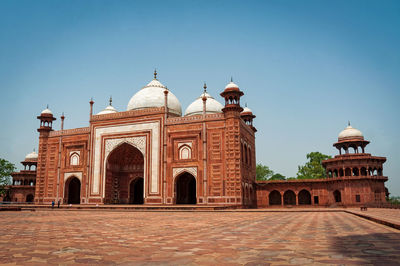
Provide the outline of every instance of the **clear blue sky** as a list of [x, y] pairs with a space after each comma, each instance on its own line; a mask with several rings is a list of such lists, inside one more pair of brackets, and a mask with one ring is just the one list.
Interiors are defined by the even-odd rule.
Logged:
[[[20, 168], [19, 162], [38, 145], [37, 116], [48, 104], [58, 118], [65, 111], [65, 128], [88, 127], [89, 99], [94, 96], [96, 112], [104, 109], [111, 94], [117, 110], [125, 110], [131, 96], [151, 80], [154, 68], [158, 68], [160, 80], [180, 99], [184, 110], [202, 91], [203, 80], [207, 82], [211, 94], [222, 102], [219, 95], [231, 76], [245, 93], [244, 100], [257, 116], [255, 123], [257, 130], [257, 161], [288, 177], [296, 175], [298, 165], [305, 164], [307, 152], [318, 151], [332, 155], [337, 153], [332, 145], [350, 120], [353, 126], [361, 130], [367, 140], [372, 141], [366, 150], [374, 155], [388, 156], [383, 171], [390, 179], [386, 184], [392, 194], [400, 196], [400, 111], [400, 1], [218, 1], [11, 1], [1, 0], [0, 5], [0, 72], [1, 110], [0, 157], [10, 160]], [[56, 130], [60, 128], [59, 119], [55, 123]]]

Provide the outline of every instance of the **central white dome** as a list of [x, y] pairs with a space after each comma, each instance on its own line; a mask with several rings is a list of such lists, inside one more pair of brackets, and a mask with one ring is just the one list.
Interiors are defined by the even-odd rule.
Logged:
[[204, 95], [207, 98], [206, 103], [206, 114], [218, 113], [222, 113], [222, 109], [224, 106], [216, 100], [210, 95], [206, 92], [205, 92], [198, 98], [188, 106], [185, 112], [185, 116], [195, 115], [202, 114], [203, 112], [203, 101], [202, 99]]
[[[164, 107], [165, 97], [164, 92], [166, 88], [163, 84], [156, 79], [154, 79], [144, 87], [133, 96], [128, 103], [127, 110], [138, 110], [146, 108], [157, 107]], [[175, 95], [169, 90], [168, 97], [168, 108], [170, 112], [175, 114], [181, 116], [182, 112], [181, 104]]]

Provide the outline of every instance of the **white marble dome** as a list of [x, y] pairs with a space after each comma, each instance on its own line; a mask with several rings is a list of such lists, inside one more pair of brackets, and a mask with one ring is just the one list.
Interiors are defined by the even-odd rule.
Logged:
[[97, 115], [101, 115], [113, 113], [117, 113], [118, 111], [111, 105], [108, 106], [103, 110], [101, 112], [97, 113]]
[[225, 89], [239, 89], [239, 86], [232, 81], [226, 85]]
[[195, 115], [202, 114], [203, 112], [203, 101], [202, 99], [204, 95], [207, 98], [206, 103], [206, 114], [221, 113], [222, 113], [222, 109], [224, 106], [210, 95], [206, 92], [202, 94], [201, 94], [199, 98], [198, 98], [188, 106], [185, 112], [185, 116]]
[[351, 125], [348, 125], [344, 130], [340, 132], [338, 138], [339, 140], [343, 139], [356, 138], [362, 138], [364, 137], [361, 131], [352, 127]]
[[52, 111], [47, 107], [47, 108], [42, 111], [41, 114], [49, 114], [53, 115]]
[[25, 160], [33, 160], [38, 159], [38, 154], [34, 151], [26, 155]]
[[246, 106], [247, 107], [244, 107], [242, 112], [240, 113], [252, 113], [252, 110]]
[[[165, 98], [164, 92], [166, 88], [163, 84], [156, 79], [154, 79], [144, 87], [133, 96], [128, 103], [127, 110], [138, 110], [146, 108], [157, 107], [163, 107], [164, 105]], [[175, 95], [169, 90], [168, 97], [168, 108], [170, 112], [175, 114], [181, 116], [182, 112], [181, 104]]]

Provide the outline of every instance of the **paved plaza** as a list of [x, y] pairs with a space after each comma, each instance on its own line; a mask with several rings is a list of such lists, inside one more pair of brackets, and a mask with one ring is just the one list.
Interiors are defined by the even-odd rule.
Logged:
[[5, 211], [0, 213], [0, 264], [42, 265], [47, 264], [120, 264], [128, 265], [147, 264], [177, 265], [188, 264], [248, 265], [329, 264], [373, 264], [396, 265], [400, 264], [400, 231], [344, 212], [198, 212], [149, 212], [80, 210], [38, 210], [17, 212]]

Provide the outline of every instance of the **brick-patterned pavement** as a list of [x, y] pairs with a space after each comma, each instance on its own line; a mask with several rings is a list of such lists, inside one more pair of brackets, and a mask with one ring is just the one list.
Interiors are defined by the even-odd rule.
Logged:
[[350, 208], [346, 210], [348, 211], [373, 218], [391, 223], [392, 224], [396, 225], [396, 228], [400, 228], [400, 209], [379, 208], [368, 208], [367, 211], [361, 211], [360, 208]]
[[369, 221], [345, 212], [163, 212], [80, 211], [43, 210], [32, 212], [0, 212], [0, 264], [73, 264], [170, 264], [174, 265], [191, 264], [214, 264], [225, 265], [246, 264], [250, 265], [281, 264], [374, 264], [396, 265], [400, 264], [400, 231]]

